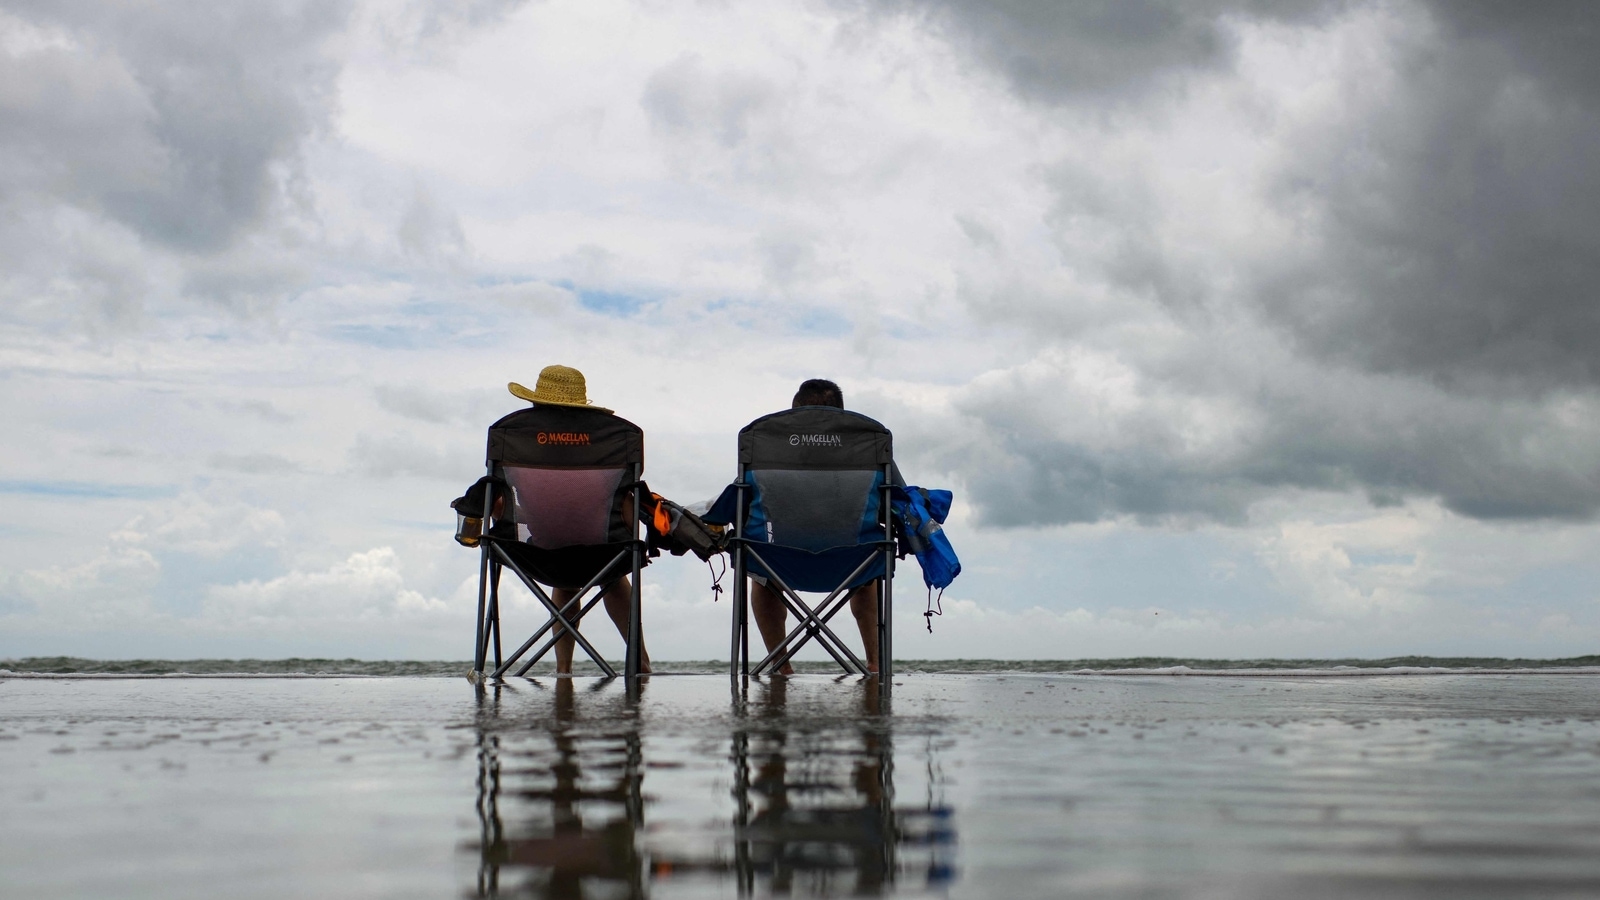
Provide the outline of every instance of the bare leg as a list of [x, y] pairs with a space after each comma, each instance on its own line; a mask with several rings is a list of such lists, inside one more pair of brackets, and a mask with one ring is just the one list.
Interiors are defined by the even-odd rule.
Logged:
[[873, 581], [854, 590], [850, 597], [850, 605], [862, 639], [865, 659], [869, 672], [876, 674], [879, 670], [879, 648], [878, 643], [879, 601], [877, 581]]
[[[753, 581], [750, 584], [750, 604], [757, 625], [769, 654], [782, 642], [787, 633], [786, 624], [787, 610], [778, 594], [766, 586]], [[778, 674], [789, 675], [795, 674], [792, 665], [785, 663]]]
[[[631, 596], [631, 584], [625, 576], [604, 587], [603, 604], [626, 643], [629, 623]], [[576, 643], [573, 637], [563, 629], [555, 647], [557, 674], [570, 674]], [[563, 608], [576, 592], [557, 588], [552, 591], [552, 598], [558, 608]], [[643, 639], [641, 633], [641, 672], [648, 674], [651, 670], [648, 656], [643, 647]], [[572, 615], [577, 615], [578, 611], [574, 610]]]
[[[554, 648], [557, 674], [571, 674], [575, 640], [564, 628], [557, 626], [559, 634]], [[555, 587], [552, 591], [552, 599], [558, 609], [564, 609], [575, 595], [574, 591]], [[573, 609], [570, 616], [576, 616], [580, 610]]]
[[[605, 590], [603, 602], [607, 612], [619, 631], [626, 646], [630, 623], [631, 587], [629, 579], [625, 576], [607, 586]], [[640, 639], [640, 673], [651, 673], [651, 668], [648, 655], [644, 645], [643, 629], [641, 622]]]

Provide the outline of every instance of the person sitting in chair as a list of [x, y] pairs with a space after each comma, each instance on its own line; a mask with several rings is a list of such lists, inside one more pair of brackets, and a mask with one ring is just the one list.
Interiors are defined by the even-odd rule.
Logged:
[[[587, 398], [585, 377], [578, 369], [560, 365], [550, 365], [541, 370], [533, 391], [514, 382], [507, 385], [511, 394], [536, 406], [553, 406], [581, 408], [610, 416], [614, 411], [592, 404]], [[558, 546], [568, 542], [560, 532], [569, 527], [568, 518], [559, 514], [563, 490], [556, 487], [550, 495], [538, 497], [542, 506], [553, 506], [540, 521], [533, 524], [531, 531], [527, 522], [519, 522], [519, 537], [531, 543]], [[626, 642], [628, 634], [632, 588], [628, 577], [624, 575], [606, 584], [603, 589], [603, 605]], [[571, 674], [575, 639], [563, 630], [554, 646], [557, 674]], [[550, 596], [558, 608], [565, 609], [577, 591], [555, 587]], [[635, 514], [630, 496], [622, 501], [621, 521], [631, 523]], [[641, 633], [639, 652], [642, 672], [647, 673], [651, 670]], [[502, 521], [503, 503], [497, 498], [494, 511], [495, 518]], [[574, 607], [569, 614], [580, 617], [581, 611]]]
[[[787, 636], [787, 608], [776, 591], [768, 587], [761, 576], [751, 575], [750, 605], [758, 628], [770, 654]], [[863, 642], [867, 667], [872, 674], [879, 671], [877, 630], [879, 605], [878, 586], [876, 581], [855, 588], [850, 594], [849, 603]], [[792, 400], [791, 408], [810, 406], [827, 406], [844, 409], [842, 390], [835, 382], [822, 379], [811, 379], [802, 383]], [[891, 470], [893, 484], [905, 486], [897, 468]], [[792, 665], [786, 663], [779, 672], [786, 675], [794, 674]]]

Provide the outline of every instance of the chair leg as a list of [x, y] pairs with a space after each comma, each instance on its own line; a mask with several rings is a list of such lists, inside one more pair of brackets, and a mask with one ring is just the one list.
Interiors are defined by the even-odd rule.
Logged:
[[629, 617], [627, 644], [625, 651], [625, 677], [634, 678], [641, 674], [642, 664], [642, 588], [640, 581], [641, 561], [639, 551], [636, 547], [633, 555], [632, 576], [630, 584]]
[[475, 643], [473, 672], [475, 676], [481, 675], [485, 667], [485, 641], [488, 576], [490, 564], [490, 550], [487, 541], [483, 541], [480, 557], [480, 572], [477, 611], [475, 625]]
[[618, 675], [615, 671], [599, 652], [579, 631], [575, 624], [567, 620], [556, 606], [553, 600], [540, 596], [541, 600], [546, 606], [549, 613], [557, 620], [555, 624], [561, 629], [573, 637], [576, 642], [607, 677], [613, 678]]
[[892, 576], [893, 558], [892, 554], [886, 554], [885, 569], [885, 576], [881, 579], [879, 623], [879, 671], [881, 690], [887, 694], [890, 690], [893, 676], [892, 593]]
[[[548, 637], [544, 645], [534, 652], [515, 674], [520, 678], [547, 653], [556, 645], [560, 638], [560, 631]], [[602, 591], [585, 603], [570, 621], [579, 622], [599, 603], [605, 598]], [[561, 608], [564, 615], [568, 609], [572, 608], [581, 600], [581, 596], [576, 596]], [[552, 618], [530, 641], [535, 639], [547, 629], [555, 627], [556, 623]]]
[[834, 608], [821, 615], [824, 609], [821, 605], [814, 610], [808, 606], [795, 593], [779, 593], [787, 608], [794, 613], [799, 621], [793, 630], [756, 668], [757, 675], [765, 670], [781, 666], [796, 654], [808, 642], [813, 639], [849, 674], [865, 674], [867, 669], [842, 640], [827, 626], [827, 622], [848, 600], [848, 596], [834, 604]]
[[[821, 617], [801, 600], [796, 592], [767, 567], [772, 582], [787, 607], [801, 620], [785, 639], [756, 667], [756, 675], [773, 665], [780, 666], [797, 652], [808, 641], [815, 637], [848, 674], [868, 674], [867, 668], [838, 636], [828, 628], [826, 623], [848, 600], [849, 595], [847, 585], [866, 572], [874, 559], [870, 555], [821, 602], [816, 610], [826, 610], [826, 614]], [[843, 599], [836, 603], [830, 611], [826, 607], [842, 595]], [[793, 643], [801, 630], [807, 631], [806, 636]], [[746, 552], [750, 552], [765, 566], [761, 557], [746, 548]]]
[[493, 637], [495, 668], [499, 669], [502, 663], [502, 642], [499, 600], [499, 588], [501, 572], [501, 566], [496, 562], [492, 562], [489, 592], [489, 619]]
[[[501, 664], [493, 671], [493, 677], [499, 678], [525, 654], [545, 633], [558, 626], [558, 620], [552, 616], [521, 645]], [[563, 616], [569, 610], [575, 608], [576, 604], [581, 600], [581, 596], [575, 596], [562, 607]], [[550, 648], [548, 643], [528, 665], [523, 666], [516, 674], [520, 676], [526, 673], [529, 665]]]
[[[475, 627], [474, 666], [470, 677], [475, 683], [482, 677], [485, 666], [487, 631], [487, 584], [491, 559], [491, 544], [487, 534], [493, 508], [493, 490], [491, 485], [485, 488], [482, 515], [485, 530], [479, 540], [480, 556], [478, 600]], [[488, 474], [493, 476], [493, 464], [488, 465]]]
[[[502, 548], [494, 547], [494, 551], [501, 562], [511, 569], [549, 612], [557, 626], [572, 636], [608, 678], [617, 677], [617, 673], [603, 657], [572, 623], [566, 620], [561, 610], [536, 582], [514, 564]], [[585, 585], [575, 595], [579, 597], [598, 584], [602, 584], [615, 566], [625, 556], [625, 552], [619, 554]], [[531, 646], [532, 638], [524, 647]]]
[[641, 473], [636, 466], [634, 474], [636, 485], [633, 490], [633, 522], [631, 532], [635, 539], [631, 557], [631, 583], [628, 631], [626, 641], [624, 675], [630, 679], [639, 676], [642, 666], [642, 588], [640, 577], [643, 564], [643, 548], [639, 540], [639, 520], [642, 507], [642, 490], [637, 486]]
[[739, 628], [739, 669], [742, 676], [748, 677], [750, 673], [749, 637], [750, 633], [750, 599], [748, 589], [748, 581], [746, 578], [744, 599], [738, 610]]
[[736, 546], [733, 551], [735, 580], [732, 596], [733, 607], [730, 618], [731, 622], [730, 676], [737, 679], [741, 670], [741, 651], [748, 589], [742, 549]]
[[[836, 634], [826, 627], [826, 623], [849, 601], [848, 593], [833, 603], [831, 610], [826, 606], [838, 594], [837, 590], [814, 609], [808, 606], [796, 595], [779, 594], [787, 606], [800, 621], [780, 643], [755, 668], [756, 675], [779, 668], [789, 661], [808, 642], [814, 638], [848, 674], [866, 674], [866, 669]], [[806, 636], [799, 637], [803, 630]]]
[[745, 545], [737, 540], [743, 538], [746, 526], [747, 472], [742, 464], [736, 489], [736, 498], [732, 537], [736, 539], [731, 545], [735, 579], [733, 621], [733, 643], [730, 658], [730, 678], [749, 677], [748, 632], [749, 628], [748, 563]]
[[884, 529], [883, 564], [882, 576], [880, 580], [878, 625], [879, 629], [879, 685], [881, 694], [886, 697], [890, 694], [893, 681], [893, 628], [892, 581], [895, 563], [894, 536], [892, 524], [892, 465], [885, 469], [880, 505], [881, 521]]

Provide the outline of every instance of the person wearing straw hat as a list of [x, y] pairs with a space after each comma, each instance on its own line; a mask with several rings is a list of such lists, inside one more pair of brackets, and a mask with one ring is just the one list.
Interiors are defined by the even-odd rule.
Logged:
[[587, 398], [585, 377], [578, 369], [562, 365], [549, 365], [540, 370], [535, 388], [531, 390], [515, 382], [508, 383], [508, 392], [535, 405], [546, 405], [584, 408], [610, 414], [615, 411], [591, 403]]
[[[611, 415], [614, 411], [591, 403], [587, 396], [585, 376], [577, 369], [562, 365], [550, 365], [541, 369], [533, 391], [513, 381], [507, 385], [511, 394], [534, 405], [577, 407]], [[626, 574], [606, 585], [603, 590], [603, 605], [626, 642], [629, 628], [631, 585]], [[554, 646], [557, 673], [571, 674], [575, 642], [570, 634], [564, 632]], [[577, 592], [568, 589], [552, 588], [552, 598], [559, 608], [564, 608]], [[642, 672], [649, 673], [651, 669], [641, 633], [640, 655]], [[631, 518], [632, 513], [630, 500], [624, 516]], [[497, 503], [496, 516], [501, 511]]]

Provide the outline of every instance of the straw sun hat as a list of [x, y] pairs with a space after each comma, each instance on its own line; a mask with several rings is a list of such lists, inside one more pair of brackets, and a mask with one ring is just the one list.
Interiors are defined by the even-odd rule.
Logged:
[[536, 404], [587, 408], [611, 414], [613, 410], [593, 405], [587, 398], [585, 377], [578, 369], [560, 365], [552, 365], [544, 368], [539, 374], [535, 389], [531, 391], [518, 383], [512, 382], [507, 385], [510, 393], [519, 398]]

